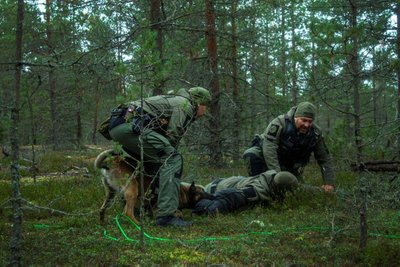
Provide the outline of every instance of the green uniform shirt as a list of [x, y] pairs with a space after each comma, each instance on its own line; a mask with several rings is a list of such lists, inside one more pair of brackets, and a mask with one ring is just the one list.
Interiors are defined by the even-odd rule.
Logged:
[[[167, 123], [163, 134], [170, 142], [176, 148], [187, 129], [190, 123], [195, 120], [196, 107], [192, 105], [189, 94], [184, 90], [179, 90], [177, 95], [167, 95], [150, 97], [143, 100], [143, 110], [150, 115], [156, 120], [165, 120]], [[129, 104], [137, 107], [141, 107], [141, 100], [130, 102]]]

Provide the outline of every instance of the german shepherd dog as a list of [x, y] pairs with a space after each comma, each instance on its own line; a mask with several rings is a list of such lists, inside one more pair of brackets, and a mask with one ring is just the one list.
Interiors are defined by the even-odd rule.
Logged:
[[[124, 214], [132, 219], [135, 223], [139, 223], [135, 216], [134, 211], [135, 206], [140, 202], [140, 181], [138, 178], [136, 171], [138, 165], [138, 161], [132, 157], [123, 155], [111, 149], [101, 152], [96, 158], [94, 164], [95, 168], [100, 170], [102, 174], [102, 180], [106, 193], [106, 197], [100, 209], [100, 222], [104, 223], [106, 209], [110, 206], [113, 200], [118, 193], [123, 193], [125, 202]], [[179, 210], [187, 208], [193, 209], [195, 205], [200, 199], [209, 197], [202, 186], [196, 185], [193, 181], [191, 184], [181, 182], [179, 193]], [[144, 190], [145, 194], [150, 189], [154, 188], [151, 176], [145, 175], [143, 180], [144, 182]], [[147, 209], [150, 209], [151, 214], [155, 204], [157, 196], [151, 193], [151, 197], [146, 196]], [[124, 185], [120, 185], [121, 181], [126, 183]]]

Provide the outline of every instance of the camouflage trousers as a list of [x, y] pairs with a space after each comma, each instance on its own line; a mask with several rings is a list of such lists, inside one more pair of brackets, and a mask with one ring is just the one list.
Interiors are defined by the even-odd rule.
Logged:
[[150, 129], [145, 129], [141, 135], [132, 132], [132, 124], [128, 123], [124, 123], [113, 128], [110, 132], [112, 139], [120, 144], [125, 149], [129, 152], [139, 155], [141, 154], [141, 147], [143, 147], [144, 161], [148, 163], [154, 168], [151, 170], [144, 169], [147, 172], [159, 176], [159, 182], [157, 204], [157, 216], [163, 216], [174, 215], [179, 205], [179, 188], [183, 165], [182, 157], [174, 147], [170, 144], [169, 140], [162, 135]]

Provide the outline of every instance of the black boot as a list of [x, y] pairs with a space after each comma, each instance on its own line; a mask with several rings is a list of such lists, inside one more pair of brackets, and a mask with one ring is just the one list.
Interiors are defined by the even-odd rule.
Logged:
[[168, 216], [160, 216], [156, 218], [156, 225], [162, 227], [174, 226], [177, 227], [186, 227], [191, 226], [194, 224], [190, 221], [184, 221], [183, 219], [170, 215]]

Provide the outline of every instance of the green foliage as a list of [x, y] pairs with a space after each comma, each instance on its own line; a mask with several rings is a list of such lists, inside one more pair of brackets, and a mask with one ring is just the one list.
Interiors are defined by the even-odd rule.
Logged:
[[400, 260], [400, 256], [398, 252], [399, 247], [400, 243], [398, 242], [385, 242], [385, 240], [371, 240], [368, 245], [365, 252], [363, 262], [371, 266], [394, 266], [399, 264]]
[[115, 70], [117, 75], [123, 76], [127, 74], [128, 69], [126, 65], [122, 62], [118, 61], [117, 63], [116, 61], [116, 66]]

